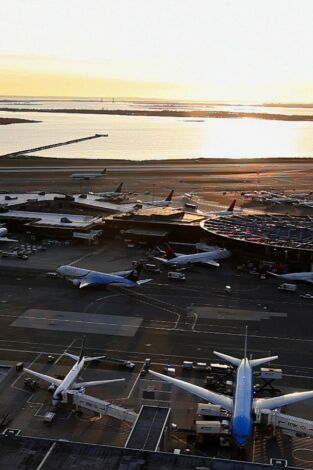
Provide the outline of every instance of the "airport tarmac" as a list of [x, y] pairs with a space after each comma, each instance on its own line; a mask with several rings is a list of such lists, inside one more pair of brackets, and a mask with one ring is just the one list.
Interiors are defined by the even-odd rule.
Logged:
[[[153, 277], [153, 281], [137, 289], [111, 288], [78, 289], [62, 279], [47, 279], [44, 274], [32, 269], [31, 259], [49, 258], [52, 252], [37, 253], [26, 263], [30, 262], [26, 270], [7, 269], [2, 265], [0, 280], [2, 288], [0, 293], [0, 326], [3, 333], [0, 341], [1, 365], [12, 365], [21, 360], [24, 364], [42, 372], [63, 375], [70, 369], [71, 361], [61, 356], [64, 350], [77, 354], [80, 349], [82, 337], [86, 334], [86, 355], [104, 354], [110, 358], [132, 360], [137, 366], [133, 372], [119, 368], [117, 364], [105, 360], [96, 368], [88, 367], [82, 375], [85, 380], [127, 377], [125, 383], [121, 387], [117, 384], [88, 390], [87, 392], [102, 399], [112, 400], [122, 406], [129, 407], [139, 412], [141, 381], [149, 379], [149, 374], [143, 379], [139, 375], [144, 359], [148, 357], [152, 360], [152, 368], [161, 372], [165, 364], [176, 366], [177, 376], [202, 385], [205, 376], [194, 373], [182, 374], [181, 364], [184, 360], [211, 362], [216, 359], [211, 351], [216, 350], [240, 357], [243, 353], [243, 334], [246, 323], [249, 327], [248, 354], [257, 357], [278, 353], [279, 359], [271, 365], [283, 368], [283, 380], [277, 384], [283, 393], [313, 389], [312, 301], [300, 298], [299, 294], [312, 291], [312, 286], [300, 286], [296, 293], [277, 291], [278, 282], [274, 278], [260, 280], [258, 277], [237, 271], [231, 260], [223, 262], [221, 268], [195, 267], [187, 271], [185, 282], [167, 280], [167, 269], [158, 274], [144, 273], [142, 277]], [[81, 418], [68, 412], [61, 413], [50, 428], [43, 425], [42, 416], [45, 409], [48, 409], [51, 398], [47, 391], [41, 390], [33, 395], [23, 388], [23, 379], [13, 369], [0, 383], [2, 398], [0, 414], [9, 413], [11, 417], [10, 427], [21, 429], [21, 434], [124, 446], [131, 424], [105, 417], [101, 419], [92, 418], [87, 412]], [[144, 258], [144, 251], [128, 249], [117, 242], [98, 247], [83, 254], [73, 251], [73, 265], [102, 271], [128, 270], [132, 260]], [[184, 429], [191, 429], [195, 415], [197, 400], [174, 388], [169, 401], [172, 408], [171, 420]], [[267, 461], [269, 455], [282, 457], [291, 441], [280, 435], [279, 445], [272, 451], [272, 443], [261, 447], [256, 440], [249, 451], [249, 457], [257, 461]], [[311, 402], [304, 402], [287, 408], [289, 413], [313, 419]], [[187, 446], [185, 437], [178, 435], [169, 440], [168, 447]], [[101, 331], [86, 331], [85, 326], [88, 322], [101, 324]], [[47, 365], [47, 356], [53, 353], [58, 364]], [[53, 247], [56, 252], [67, 252], [67, 247]], [[231, 294], [225, 292], [225, 285], [232, 286]], [[45, 263], [50, 271], [54, 263]], [[83, 322], [82, 328], [77, 328], [77, 322]], [[66, 322], [66, 329], [59, 326]]]

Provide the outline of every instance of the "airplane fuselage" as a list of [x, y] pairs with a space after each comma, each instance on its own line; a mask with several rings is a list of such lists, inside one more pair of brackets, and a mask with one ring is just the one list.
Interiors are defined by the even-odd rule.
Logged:
[[245, 445], [252, 435], [253, 427], [252, 407], [253, 395], [253, 376], [251, 367], [249, 363], [248, 359], [243, 359], [240, 364], [237, 370], [234, 398], [234, 405], [231, 423], [232, 429], [232, 435], [235, 442], [240, 446]]
[[136, 282], [126, 277], [131, 271], [126, 271], [112, 274], [89, 270], [68, 265], [59, 267], [56, 271], [59, 275], [68, 280], [72, 282], [77, 287], [81, 286], [81, 282], [86, 282], [91, 285], [108, 285], [112, 286], [117, 285], [125, 287], [133, 287], [138, 286]]
[[313, 283], [313, 272], [300, 272], [296, 273], [291, 273], [278, 275], [274, 276], [280, 279], [292, 281], [305, 281], [311, 283]]
[[0, 237], [5, 237], [8, 233], [8, 232], [7, 228], [3, 227], [1, 227], [0, 230]]
[[53, 394], [53, 398], [52, 401], [53, 405], [56, 405], [61, 401], [63, 392], [70, 389], [76, 380], [79, 374], [83, 368], [84, 366], [84, 359], [82, 358], [79, 362], [75, 363], [60, 385], [57, 387]]
[[182, 265], [205, 262], [212, 260], [216, 260], [223, 259], [229, 257], [230, 253], [226, 250], [220, 249], [222, 250], [216, 250], [208, 252], [197, 253], [188, 255], [181, 255], [171, 259], [167, 260], [167, 264], [174, 265]]

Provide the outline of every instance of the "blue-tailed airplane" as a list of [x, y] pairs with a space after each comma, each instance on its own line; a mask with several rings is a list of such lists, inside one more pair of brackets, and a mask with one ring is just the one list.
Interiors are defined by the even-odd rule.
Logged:
[[61, 266], [56, 270], [59, 276], [68, 280], [75, 286], [81, 288], [89, 286], [111, 286], [132, 287], [136, 287], [149, 282], [153, 279], [138, 280], [142, 268], [142, 264], [140, 264], [131, 271], [127, 271], [112, 273], [107, 273], [90, 270], [67, 265]]
[[222, 407], [232, 413], [231, 426], [231, 434], [234, 441], [240, 447], [245, 445], [251, 438], [253, 431], [254, 415], [257, 410], [281, 408], [286, 405], [298, 402], [306, 399], [313, 398], [313, 391], [299, 392], [284, 395], [272, 398], [254, 398], [253, 375], [252, 368], [279, 358], [276, 356], [249, 360], [247, 357], [247, 336], [246, 338], [244, 359], [240, 359], [214, 351], [214, 354], [237, 367], [235, 388], [234, 393], [232, 398], [228, 396], [211, 391], [199, 386], [149, 370], [151, 374], [205, 400]]

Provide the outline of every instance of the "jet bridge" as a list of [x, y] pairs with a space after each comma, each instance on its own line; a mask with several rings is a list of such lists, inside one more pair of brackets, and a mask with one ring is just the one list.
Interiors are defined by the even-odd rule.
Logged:
[[106, 415], [120, 420], [129, 422], [134, 423], [138, 416], [134, 411], [115, 405], [107, 401], [98, 399], [98, 398], [88, 395], [79, 392], [74, 390], [69, 390], [63, 394], [63, 402], [68, 403], [80, 408], [84, 408], [92, 411], [101, 415]]
[[256, 418], [256, 423], [274, 426], [273, 427], [275, 431], [275, 428], [280, 428], [284, 434], [300, 437], [313, 437], [313, 421], [281, 413], [279, 410], [271, 410], [263, 409], [257, 413]]

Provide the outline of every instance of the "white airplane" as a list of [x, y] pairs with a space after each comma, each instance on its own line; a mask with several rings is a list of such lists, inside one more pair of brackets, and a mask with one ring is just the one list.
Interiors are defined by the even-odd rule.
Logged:
[[236, 199], [235, 199], [226, 210], [222, 210], [210, 211], [206, 212], [199, 210], [197, 210], [197, 213], [201, 215], [232, 215], [233, 213], [236, 202]]
[[166, 198], [162, 200], [158, 200], [150, 202], [143, 202], [139, 201], [143, 204], [147, 206], [162, 207], [166, 207], [170, 205], [172, 201], [173, 193], [174, 195], [174, 190], [171, 190], [169, 194]]
[[228, 396], [211, 391], [199, 386], [149, 370], [151, 374], [188, 392], [207, 401], [220, 406], [232, 413], [231, 424], [231, 434], [234, 441], [240, 447], [245, 445], [251, 438], [253, 431], [254, 413], [259, 410], [266, 409], [270, 410], [311, 398], [313, 398], [313, 391], [299, 392], [284, 395], [272, 398], [254, 398], [253, 375], [252, 368], [277, 359], [277, 356], [249, 360], [247, 356], [247, 340], [245, 340], [245, 350], [243, 359], [236, 358], [231, 356], [214, 351], [214, 354], [237, 367], [234, 393], [232, 398]]
[[19, 241], [15, 239], [11, 239], [5, 236], [8, 234], [8, 230], [7, 229], [4, 225], [0, 225], [0, 242], [17, 242]]
[[66, 352], [63, 354], [77, 361], [62, 381], [59, 379], [25, 368], [24, 371], [50, 384], [54, 390], [52, 401], [53, 406], [57, 406], [62, 400], [62, 394], [69, 390], [77, 390], [84, 394], [85, 388], [90, 387], [112, 383], [124, 381], [124, 378], [120, 379], [103, 380], [86, 382], [78, 382], [77, 380], [80, 373], [87, 362], [101, 359], [106, 356], [92, 357], [84, 357], [84, 346], [85, 340], [84, 338], [82, 345], [80, 356], [73, 355]]
[[114, 190], [116, 191], [107, 192], [93, 193], [89, 193], [91, 194], [99, 196], [103, 198], [114, 199], [119, 198], [124, 195], [126, 195], [126, 193], [122, 193], [123, 182], [118, 185], [118, 187]]
[[278, 204], [295, 204], [299, 201], [296, 198], [283, 196], [284, 197], [272, 197], [266, 198], [263, 200], [267, 203]]
[[170, 246], [166, 244], [165, 251], [167, 259], [156, 257], [153, 258], [165, 264], [171, 266], [181, 266], [198, 263], [204, 264], [216, 267], [219, 267], [220, 265], [216, 260], [224, 259], [231, 256], [231, 252], [225, 249], [219, 248], [215, 250], [207, 251], [199, 253], [187, 254], [176, 254]]
[[301, 282], [301, 281], [313, 284], [313, 272], [299, 272], [284, 274], [278, 274], [271, 272], [267, 273], [279, 279], [285, 280], [288, 281], [297, 281]]
[[73, 173], [70, 178], [84, 180], [88, 180], [105, 176], [106, 172], [107, 172], [106, 168], [101, 171], [92, 171]]
[[60, 266], [56, 271], [60, 276], [72, 282], [73, 285], [77, 287], [82, 288], [89, 286], [110, 286], [133, 287], [137, 287], [151, 281], [151, 279], [138, 280], [142, 268], [142, 264], [140, 264], [132, 270], [113, 273], [107, 273], [90, 270], [76, 267], [69, 265]]

